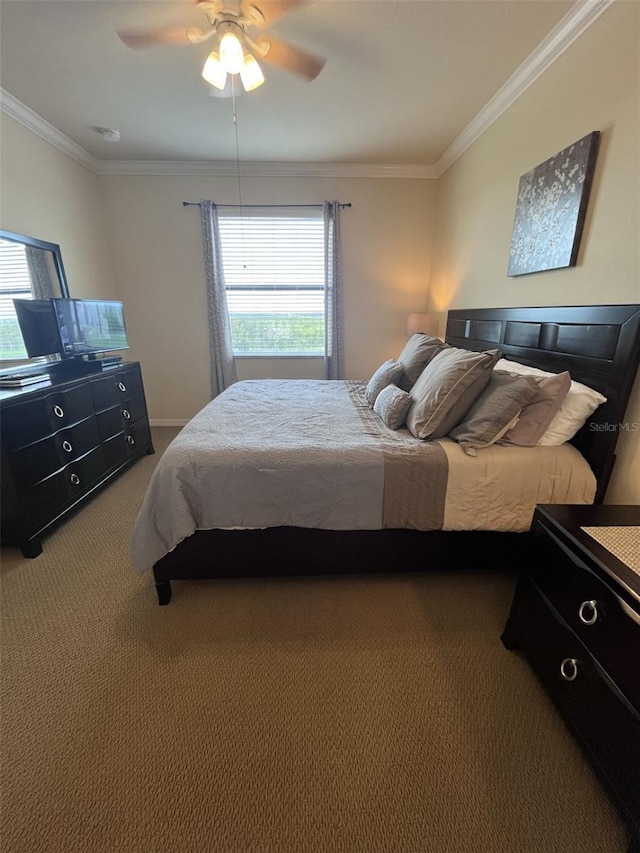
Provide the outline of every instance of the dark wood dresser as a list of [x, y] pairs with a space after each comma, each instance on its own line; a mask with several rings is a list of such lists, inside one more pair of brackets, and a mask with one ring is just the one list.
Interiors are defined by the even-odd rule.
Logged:
[[[529, 560], [518, 580], [512, 608], [501, 640], [507, 649], [521, 649], [549, 693], [632, 832], [629, 851], [640, 851], [640, 575], [631, 567], [637, 558], [637, 528], [640, 524], [640, 506], [566, 506], [538, 506], [532, 524], [533, 546]], [[593, 537], [582, 528], [592, 528]]]
[[153, 451], [140, 365], [136, 362], [125, 362], [115, 367], [88, 373], [76, 378], [55, 380], [19, 389], [0, 390], [1, 484], [0, 518], [2, 542], [20, 546], [25, 557], [35, 557], [42, 552], [41, 538], [50, 527], [63, 519], [132, 462]]

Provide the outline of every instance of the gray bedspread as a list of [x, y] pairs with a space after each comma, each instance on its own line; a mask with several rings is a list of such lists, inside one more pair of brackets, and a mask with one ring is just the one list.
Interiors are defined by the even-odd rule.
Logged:
[[166, 451], [155, 470], [133, 531], [132, 554], [134, 569], [142, 573], [197, 529], [289, 526], [342, 530], [406, 527], [426, 530], [442, 528], [448, 467], [447, 456], [438, 443], [419, 442], [405, 430], [393, 432], [371, 411], [364, 398], [364, 383], [344, 381], [262, 380], [237, 382], [210, 403], [185, 426]]

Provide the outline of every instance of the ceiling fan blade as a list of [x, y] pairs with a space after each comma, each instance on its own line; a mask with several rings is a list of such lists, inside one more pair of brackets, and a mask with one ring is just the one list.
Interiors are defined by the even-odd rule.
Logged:
[[170, 29], [139, 31], [118, 31], [119, 38], [129, 47], [134, 49], [150, 47], [163, 44], [173, 44], [177, 45], [188, 44], [195, 44], [206, 40], [213, 36], [215, 30], [205, 30], [195, 27], [183, 27]]
[[323, 68], [327, 60], [307, 53], [285, 42], [268, 37], [263, 37], [255, 40], [256, 51], [258, 60], [295, 73], [311, 81], [316, 78]]
[[251, 25], [261, 28], [267, 27], [297, 7], [304, 4], [307, 0], [258, 0], [258, 3], [253, 0], [242, 0], [241, 5], [241, 16], [249, 21]]

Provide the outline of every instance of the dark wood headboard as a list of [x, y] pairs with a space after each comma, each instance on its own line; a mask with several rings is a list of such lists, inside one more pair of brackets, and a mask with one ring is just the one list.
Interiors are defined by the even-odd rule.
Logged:
[[450, 345], [473, 350], [500, 349], [506, 358], [553, 372], [569, 371], [572, 378], [593, 388], [607, 397], [607, 403], [601, 405], [572, 441], [589, 463], [598, 481], [595, 503], [602, 503], [615, 459], [615, 449], [640, 359], [640, 304], [584, 306], [509, 308], [454, 310], [448, 312], [446, 340]]

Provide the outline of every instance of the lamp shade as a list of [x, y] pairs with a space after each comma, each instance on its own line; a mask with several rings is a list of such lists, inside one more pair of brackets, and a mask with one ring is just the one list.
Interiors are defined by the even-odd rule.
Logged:
[[437, 323], [435, 315], [430, 313], [410, 313], [407, 318], [407, 336], [409, 337], [419, 332], [431, 335], [435, 335]]
[[265, 79], [259, 64], [251, 54], [246, 54], [243, 67], [240, 73], [241, 80], [243, 84], [245, 91], [249, 92], [257, 88], [264, 83]]
[[206, 82], [220, 90], [224, 90], [227, 80], [227, 72], [221, 64], [219, 55], [214, 51], [209, 56], [206, 61], [202, 71], [202, 76]]
[[236, 74], [241, 72], [244, 62], [244, 54], [242, 45], [239, 38], [234, 32], [225, 31], [220, 40], [219, 47], [220, 62], [225, 71], [231, 74]]

